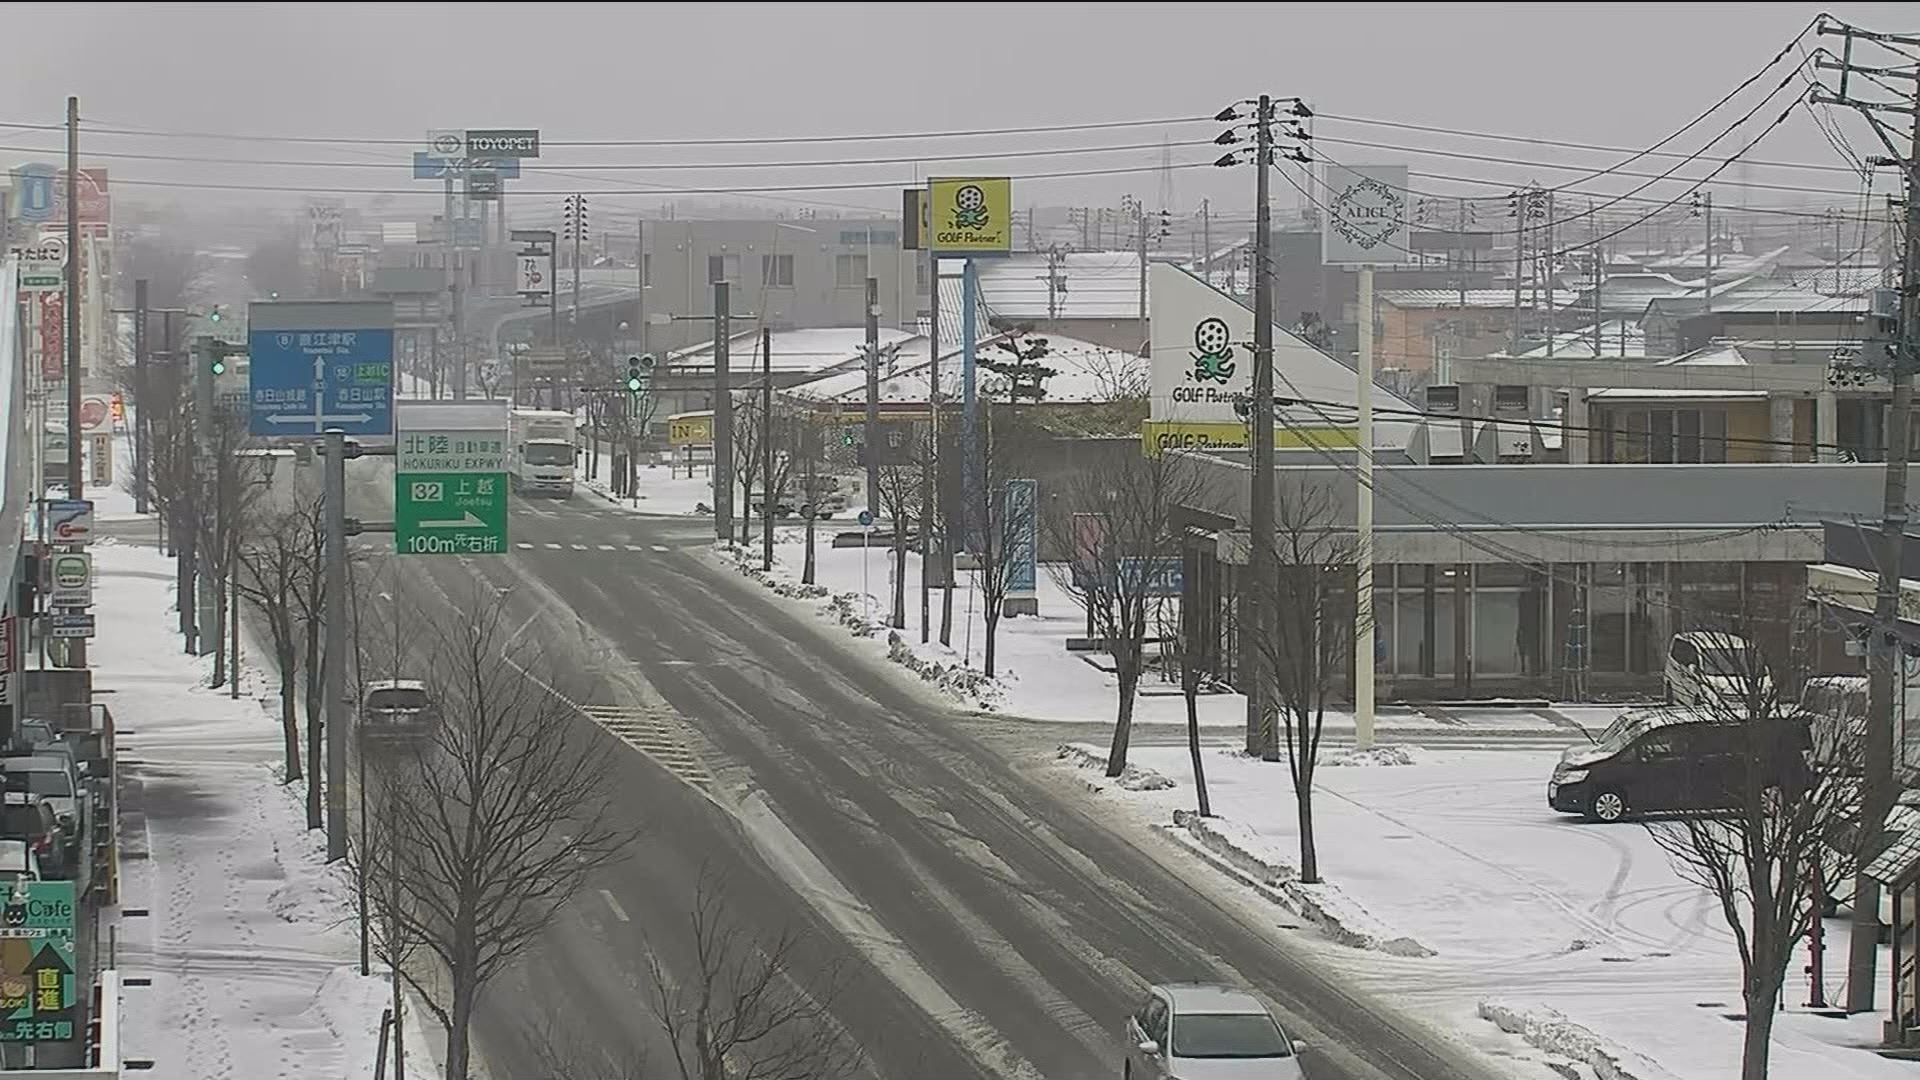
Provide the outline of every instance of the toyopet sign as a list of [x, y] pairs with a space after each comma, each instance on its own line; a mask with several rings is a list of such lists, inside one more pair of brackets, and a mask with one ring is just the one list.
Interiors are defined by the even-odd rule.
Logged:
[[59, 553], [51, 556], [49, 569], [50, 575], [49, 602], [54, 608], [84, 608], [92, 605], [90, 555], [83, 553]]
[[396, 443], [395, 500], [395, 539], [398, 554], [503, 554], [507, 549], [507, 470], [508, 406], [504, 401], [488, 403], [415, 401], [403, 403]]
[[1323, 264], [1330, 265], [1388, 265], [1408, 262], [1412, 258], [1409, 230], [1408, 168], [1403, 165], [1342, 166], [1329, 164], [1327, 168], [1322, 233]]
[[929, 181], [930, 237], [928, 247], [942, 254], [965, 255], [1007, 254], [1011, 247], [1011, 180], [1005, 177], [975, 178], [936, 178]]
[[0, 890], [0, 1042], [68, 1042], [76, 1037], [76, 957], [75, 937], [78, 909], [73, 881], [26, 881]]
[[465, 156], [479, 158], [499, 157], [504, 158], [538, 158], [540, 154], [539, 133], [537, 129], [467, 129], [465, 133]]

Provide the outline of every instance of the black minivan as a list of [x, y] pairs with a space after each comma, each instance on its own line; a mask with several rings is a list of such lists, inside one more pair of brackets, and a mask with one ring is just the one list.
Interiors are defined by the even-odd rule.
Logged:
[[1594, 743], [1564, 750], [1548, 786], [1548, 803], [1557, 812], [1583, 815], [1592, 821], [1615, 822], [1636, 814], [1691, 810], [1736, 809], [1749, 762], [1756, 762], [1769, 776], [1769, 785], [1794, 786], [1804, 778], [1810, 744], [1806, 724], [1789, 719], [1730, 724], [1685, 707], [1624, 712]]

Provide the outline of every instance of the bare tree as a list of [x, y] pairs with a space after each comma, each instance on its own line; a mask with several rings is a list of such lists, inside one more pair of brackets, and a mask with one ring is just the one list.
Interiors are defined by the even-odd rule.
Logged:
[[[1211, 817], [1210, 799], [1205, 773], [1198, 712], [1198, 695], [1208, 678], [1206, 661], [1209, 645], [1205, 638], [1200, 606], [1180, 602], [1170, 605], [1176, 609], [1169, 618], [1166, 605], [1160, 606], [1156, 619], [1160, 628], [1162, 662], [1176, 662], [1185, 709], [1188, 744], [1196, 798], [1196, 809], [1201, 817]], [[1193, 561], [1182, 553], [1181, 560], [1183, 577], [1193, 569]]]
[[381, 824], [390, 848], [388, 884], [395, 894], [392, 917], [398, 928], [438, 963], [447, 981], [444, 995], [407, 975], [447, 1034], [446, 1073], [453, 1080], [467, 1080], [473, 1010], [484, 987], [531, 945], [592, 873], [620, 857], [632, 835], [613, 826], [606, 802], [607, 758], [597, 745], [569, 736], [570, 706], [551, 690], [537, 650], [507, 628], [505, 600], [474, 595], [454, 625], [438, 641], [427, 670], [442, 717], [422, 751], [398, 763], [384, 786], [386, 805]]
[[1326, 705], [1351, 656], [1356, 623], [1350, 598], [1356, 564], [1357, 538], [1327, 486], [1303, 481], [1281, 485], [1275, 500], [1275, 566], [1270, 570], [1271, 593], [1258, 598], [1268, 633], [1255, 643], [1270, 679], [1262, 725], [1263, 756], [1269, 761], [1278, 759], [1276, 735], [1284, 737], [1296, 804], [1301, 852], [1300, 879], [1308, 884], [1320, 881], [1314, 835], [1312, 798]]
[[877, 472], [877, 491], [880, 509], [890, 522], [892, 529], [891, 553], [894, 565], [889, 626], [899, 630], [906, 626], [905, 604], [907, 536], [922, 513], [921, 500], [922, 490], [921, 467], [917, 459], [912, 463], [882, 465]]
[[[1733, 632], [1749, 620], [1719, 622], [1696, 660], [1710, 688], [1691, 703], [1646, 720], [1634, 745], [1640, 754], [1677, 754], [1709, 764], [1686, 770], [1685, 809], [1645, 824], [1679, 875], [1709, 891], [1716, 899], [1740, 954], [1745, 1021], [1741, 1080], [1763, 1080], [1767, 1076], [1772, 1028], [1797, 938], [1820, 913], [1817, 880], [1830, 873], [1851, 874], [1854, 846], [1843, 839], [1858, 822], [1861, 809], [1860, 742], [1844, 738], [1827, 745], [1817, 761], [1797, 690], [1807, 674], [1813, 628], [1797, 628], [1776, 653]], [[1630, 810], [1631, 792], [1606, 792], [1623, 803]]]
[[1146, 642], [1168, 593], [1166, 586], [1179, 562], [1180, 538], [1173, 521], [1176, 508], [1198, 494], [1197, 476], [1186, 462], [1174, 454], [1143, 455], [1131, 447], [1097, 460], [1068, 478], [1052, 496], [1043, 519], [1053, 550], [1071, 552], [1071, 558], [1047, 564], [1057, 583], [1082, 606], [1100, 646], [1112, 656], [1119, 687], [1115, 728], [1108, 758], [1108, 776], [1119, 776], [1126, 767], [1137, 689], [1146, 664]]
[[315, 495], [264, 511], [238, 547], [239, 573], [236, 579], [240, 597], [258, 613], [267, 626], [276, 663], [286, 759], [285, 779], [288, 784], [302, 779], [302, 772], [296, 699], [299, 673], [299, 596], [307, 589], [305, 578], [312, 566], [311, 549], [321, 539], [324, 522], [322, 503]]
[[984, 629], [984, 673], [990, 678], [995, 675], [998, 625], [1022, 564], [1033, 553], [1029, 550], [1037, 525], [1035, 500], [1025, 500], [1015, 482], [1021, 480], [1023, 449], [1029, 449], [1026, 429], [1010, 409], [1003, 415], [985, 406], [980, 411], [982, 430], [977, 449], [979, 468], [976, 476], [960, 478], [960, 521], [966, 534], [963, 543], [975, 562], [975, 584], [982, 602]]
[[832, 1016], [832, 1007], [841, 990], [838, 974], [830, 971], [823, 984], [804, 986], [797, 971], [801, 938], [789, 928], [769, 943], [757, 943], [751, 928], [728, 914], [719, 884], [704, 873], [697, 889], [686, 940], [694, 953], [694, 968], [686, 978], [673, 979], [653, 953], [649, 953], [652, 992], [648, 1004], [667, 1039], [679, 1080], [813, 1080], [848, 1076], [863, 1065], [864, 1053]]
[[549, 1014], [527, 1036], [532, 1052], [529, 1056], [543, 1065], [540, 1072], [523, 1080], [647, 1080], [644, 1055], [636, 1051], [625, 1054], [615, 1054], [597, 1043], [606, 1032], [587, 1032], [556, 1014]]

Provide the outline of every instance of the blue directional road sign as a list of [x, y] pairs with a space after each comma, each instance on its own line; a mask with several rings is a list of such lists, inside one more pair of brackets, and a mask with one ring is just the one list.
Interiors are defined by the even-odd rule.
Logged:
[[392, 434], [393, 339], [391, 303], [329, 302], [261, 302], [249, 305], [249, 367], [250, 433], [261, 435], [313, 435], [334, 428], [353, 435], [388, 435]]
[[501, 179], [519, 179], [521, 175], [520, 158], [448, 158], [436, 156], [416, 150], [413, 154], [412, 175], [415, 180], [425, 179], [429, 180], [442, 179], [450, 175], [457, 177], [467, 169], [495, 171]]

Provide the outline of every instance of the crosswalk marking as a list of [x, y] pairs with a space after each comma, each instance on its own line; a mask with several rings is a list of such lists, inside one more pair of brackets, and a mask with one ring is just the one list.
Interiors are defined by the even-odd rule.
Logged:
[[654, 760], [682, 780], [703, 787], [711, 785], [714, 779], [684, 739], [685, 725], [670, 707], [638, 708], [623, 706], [589, 704], [578, 706], [581, 712], [615, 736]]

